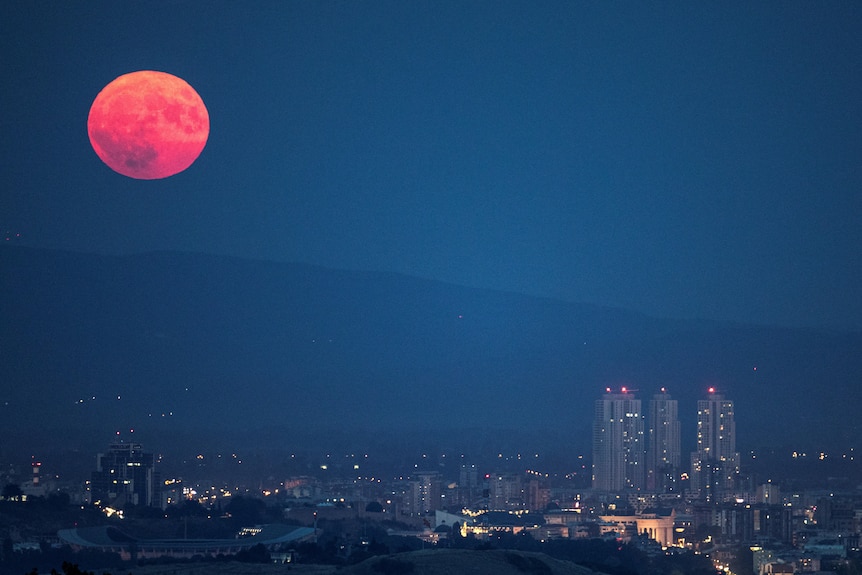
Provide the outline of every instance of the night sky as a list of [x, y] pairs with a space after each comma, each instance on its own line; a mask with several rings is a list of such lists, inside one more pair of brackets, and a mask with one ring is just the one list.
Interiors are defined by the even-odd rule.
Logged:
[[[862, 4], [855, 2], [561, 2], [449, 1], [315, 2], [5, 2], [0, 12], [0, 225], [8, 241], [27, 246], [112, 254], [173, 250], [311, 263], [333, 268], [390, 271], [456, 283], [633, 309], [655, 316], [862, 329], [862, 231]], [[115, 77], [141, 68], [170, 72], [192, 84], [208, 107], [212, 127], [207, 147], [188, 171], [164, 180], [138, 181], [116, 174], [99, 161], [87, 140], [86, 117], [96, 94]]]

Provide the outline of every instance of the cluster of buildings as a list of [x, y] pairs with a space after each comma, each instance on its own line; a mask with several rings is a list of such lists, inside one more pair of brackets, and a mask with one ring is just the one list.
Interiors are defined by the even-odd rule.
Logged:
[[836, 569], [851, 552], [858, 552], [862, 523], [862, 495], [858, 493], [836, 494], [834, 489], [783, 494], [778, 486], [770, 482], [757, 485], [741, 481], [740, 466], [733, 402], [710, 387], [706, 398], [697, 401], [696, 447], [687, 460], [682, 455], [678, 402], [663, 388], [643, 405], [632, 390], [622, 388], [616, 393], [609, 388], [595, 404], [592, 439], [592, 500], [608, 512], [615, 507], [625, 511], [599, 516], [600, 531], [611, 528], [630, 537], [645, 535], [663, 545], [693, 546], [709, 552], [719, 569], [726, 570], [742, 547], [752, 550], [754, 573], [807, 573]]
[[[741, 479], [733, 401], [711, 388], [697, 403], [695, 449], [683, 458], [678, 403], [664, 388], [643, 403], [633, 389], [607, 390], [595, 403], [592, 431], [592, 461], [578, 459], [583, 472], [577, 479], [527, 469], [519, 462], [478, 465], [462, 459], [455, 465], [430, 462], [388, 479], [361, 476], [358, 464], [345, 465], [339, 473], [322, 464], [319, 473], [297, 476], [241, 494], [260, 497], [282, 507], [288, 523], [315, 524], [318, 518], [341, 519], [368, 517], [397, 520], [413, 529], [404, 533], [435, 542], [455, 535], [485, 538], [501, 533], [528, 533], [540, 540], [559, 538], [609, 538], [636, 542], [658, 552], [668, 548], [688, 548], [710, 553], [718, 565], [731, 564], [736, 549], [752, 549], [756, 573], [814, 572], [833, 567], [859, 548], [862, 531], [862, 491], [826, 489], [782, 492], [778, 485]], [[126, 505], [162, 507], [190, 498], [211, 509], [221, 509], [222, 501], [241, 492], [212, 482], [200, 485], [174, 478], [163, 480], [158, 471], [157, 458], [136, 443], [114, 442], [96, 458], [95, 469], [85, 487], [85, 500], [118, 517]], [[33, 461], [30, 491], [44, 490], [40, 465]], [[68, 532], [65, 540], [100, 541], [103, 533]], [[317, 530], [292, 533], [291, 537], [313, 537]], [[165, 551], [153, 542], [153, 554]]]
[[692, 498], [714, 501], [733, 497], [740, 471], [740, 456], [736, 449], [736, 430], [733, 402], [711, 388], [706, 399], [699, 400], [697, 406], [697, 449], [690, 455], [690, 473], [683, 472], [678, 401], [672, 398], [664, 387], [648, 401], [646, 414], [639, 398], [624, 386], [618, 393], [609, 389], [595, 404], [592, 440], [593, 465], [592, 486], [596, 492], [613, 493], [629, 492], [672, 493], [682, 490], [681, 479], [688, 479], [687, 488]]
[[[736, 449], [736, 433], [733, 402], [711, 388], [706, 398], [697, 402], [697, 448], [690, 456], [690, 468], [683, 470], [678, 402], [663, 388], [648, 401], [645, 410], [634, 392], [625, 388], [615, 393], [609, 388], [595, 403], [592, 439], [592, 493], [610, 496], [624, 494], [685, 494], [691, 499], [706, 501], [734, 501], [738, 495], [737, 484], [740, 468], [740, 456]], [[482, 472], [476, 464], [462, 464], [455, 482], [438, 471], [415, 471], [402, 487], [399, 508], [403, 515], [420, 515], [444, 508], [461, 508], [518, 511], [544, 509], [552, 498], [543, 474], [523, 470]], [[91, 503], [120, 510], [127, 505], [164, 507], [183, 498], [183, 493], [176, 493], [175, 480], [161, 481], [154, 454], [145, 451], [139, 443], [116, 441], [96, 457], [95, 469], [86, 485], [86, 499]], [[34, 468], [34, 484], [38, 482], [38, 463]]]
[[162, 507], [162, 483], [155, 465], [155, 457], [153, 453], [145, 452], [140, 444], [134, 443], [116, 442], [109, 445], [107, 452], [96, 455], [96, 466], [86, 487], [89, 501], [105, 509], [112, 509], [119, 513], [127, 504], [151, 507]]
[[570, 489], [531, 471], [482, 473], [474, 465], [462, 465], [457, 482], [448, 489], [440, 472], [415, 473], [401, 488], [400, 516], [435, 516], [433, 538], [457, 523], [462, 535], [473, 534], [482, 538], [498, 532], [529, 533], [541, 540], [557, 538], [610, 538], [652, 545], [652, 551], [673, 547], [694, 549], [709, 554], [720, 569], [727, 570], [742, 548], [752, 551], [754, 573], [811, 573], [838, 568], [852, 552], [858, 552], [862, 525], [862, 492], [857, 490], [814, 489], [785, 493], [771, 481], [759, 484], [741, 474], [734, 408], [734, 402], [712, 388], [697, 403], [695, 449], [683, 457], [678, 403], [664, 388], [643, 403], [632, 389], [608, 390], [595, 402], [592, 435], [591, 488]]

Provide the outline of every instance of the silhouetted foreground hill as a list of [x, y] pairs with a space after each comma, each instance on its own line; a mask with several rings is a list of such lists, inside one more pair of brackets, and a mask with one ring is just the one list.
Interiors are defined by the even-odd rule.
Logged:
[[198, 563], [178, 563], [158, 565], [139, 566], [123, 569], [94, 570], [96, 574], [108, 573], [112, 575], [252, 575], [322, 575], [334, 575], [343, 571], [331, 565], [316, 565], [294, 564], [287, 566], [279, 564], [263, 564], [228, 562], [202, 562]]
[[272, 575], [287, 571], [301, 575], [323, 575], [339, 573], [346, 575], [511, 575], [592, 575], [598, 572], [570, 562], [554, 559], [544, 554], [509, 550], [488, 550], [484, 551], [441, 549], [400, 553], [392, 556], [376, 556], [349, 567], [298, 564], [287, 567], [283, 565], [206, 562], [199, 564], [187, 563], [147, 566], [121, 570], [136, 575]]
[[241, 439], [283, 445], [285, 436], [261, 431], [288, 428], [313, 436], [326, 432], [350, 440], [393, 429], [441, 433], [457, 429], [514, 430], [541, 438], [548, 429], [572, 442], [559, 448], [588, 451], [593, 402], [607, 386], [635, 388], [644, 400], [664, 385], [679, 400], [685, 441], [692, 439], [695, 401], [712, 384], [736, 401], [740, 445], [847, 443], [861, 431], [856, 408], [862, 396], [862, 338], [861, 334], [656, 319], [632, 312], [459, 286], [392, 274], [338, 271], [309, 266], [180, 253], [158, 253], [113, 257], [4, 246], [0, 250], [0, 410], [0, 430], [18, 444], [71, 441], [77, 430], [88, 430], [83, 439], [101, 447], [116, 430], [158, 434], [178, 442], [185, 436], [211, 434], [211, 445]]
[[347, 575], [413, 574], [438, 575], [469, 574], [474, 575], [591, 575], [597, 572], [568, 561], [557, 560], [544, 554], [509, 550], [488, 550], [482, 551], [450, 549], [415, 551], [389, 556], [381, 556], [373, 557], [354, 566], [340, 570]]

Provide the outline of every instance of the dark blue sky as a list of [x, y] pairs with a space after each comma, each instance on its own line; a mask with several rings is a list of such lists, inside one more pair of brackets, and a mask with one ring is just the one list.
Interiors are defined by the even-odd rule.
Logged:
[[[862, 231], [862, 4], [855, 2], [444, 2], [16, 2], [0, 7], [0, 227], [20, 244], [89, 252], [122, 253], [169, 249], [313, 263], [336, 268], [386, 270], [453, 282], [629, 308], [660, 316], [862, 328]], [[207, 148], [190, 170], [164, 181], [135, 181], [116, 174], [101, 163], [87, 141], [86, 118], [92, 100], [105, 84], [121, 74], [141, 69], [163, 70], [184, 78], [201, 94], [213, 125]]]

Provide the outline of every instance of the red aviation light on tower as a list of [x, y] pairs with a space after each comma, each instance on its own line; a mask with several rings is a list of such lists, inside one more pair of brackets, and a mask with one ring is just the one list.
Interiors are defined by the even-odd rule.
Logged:
[[708, 393], [710, 394], [714, 394], [715, 392], [715, 388], [713, 387], [709, 387], [708, 389]]
[[666, 393], [666, 389], [665, 387], [661, 387], [660, 390], [662, 394]]
[[611, 389], [610, 387], [606, 387], [606, 393], [611, 393]]
[[621, 392], [624, 394], [628, 392], [627, 387], [623, 386], [622, 388], [621, 386]]

